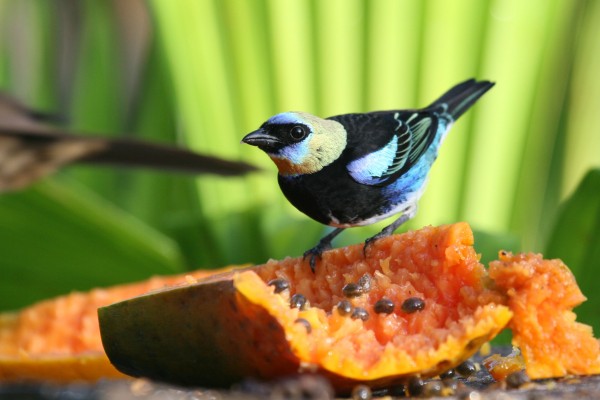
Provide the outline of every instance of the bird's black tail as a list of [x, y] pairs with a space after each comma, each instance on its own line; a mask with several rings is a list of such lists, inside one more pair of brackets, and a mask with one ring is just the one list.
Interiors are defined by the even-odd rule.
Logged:
[[444, 107], [447, 113], [455, 120], [456, 120], [466, 111], [486, 92], [492, 87], [493, 87], [495, 83], [487, 81], [482, 81], [478, 82], [473, 79], [470, 79], [454, 86], [427, 108], [436, 108]]

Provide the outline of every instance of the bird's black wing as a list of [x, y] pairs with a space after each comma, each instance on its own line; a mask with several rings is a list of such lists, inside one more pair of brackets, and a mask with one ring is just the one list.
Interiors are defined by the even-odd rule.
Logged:
[[369, 185], [386, 185], [392, 182], [411, 168], [428, 149], [436, 136], [439, 125], [439, 119], [436, 113], [425, 110], [398, 110], [396, 111], [384, 111], [361, 114], [348, 114], [330, 118], [342, 123], [348, 132], [348, 141], [345, 155], [347, 164], [346, 168], [351, 177], [359, 183]]

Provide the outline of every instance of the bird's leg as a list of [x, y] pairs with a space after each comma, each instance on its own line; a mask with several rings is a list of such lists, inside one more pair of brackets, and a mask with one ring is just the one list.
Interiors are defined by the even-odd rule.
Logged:
[[368, 248], [373, 242], [380, 238], [389, 236], [399, 227], [410, 219], [413, 218], [416, 213], [416, 206], [411, 206], [404, 211], [402, 215], [391, 224], [387, 226], [375, 235], [365, 240], [365, 243], [363, 249], [363, 253], [366, 258], [366, 253]]
[[331, 243], [334, 238], [342, 232], [346, 228], [337, 228], [322, 238], [316, 246], [306, 251], [303, 256], [304, 260], [308, 256], [310, 257], [309, 262], [311, 270], [315, 273], [316, 257], [321, 258], [321, 254], [325, 251], [332, 248]]

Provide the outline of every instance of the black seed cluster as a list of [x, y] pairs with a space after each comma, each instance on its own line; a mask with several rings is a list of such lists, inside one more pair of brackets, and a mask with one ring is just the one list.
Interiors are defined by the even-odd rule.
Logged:
[[369, 315], [368, 311], [363, 308], [359, 307], [355, 307], [351, 315], [352, 320], [353, 319], [360, 319], [364, 321], [366, 321], [369, 319]]
[[301, 310], [305, 309], [307, 304], [307, 300], [305, 296], [301, 294], [297, 293], [291, 297], [290, 302], [290, 307], [293, 308], [297, 308]]
[[401, 306], [402, 311], [406, 313], [412, 313], [423, 310], [425, 307], [425, 302], [421, 298], [415, 297], [410, 297], [403, 302]]
[[347, 300], [341, 300], [337, 305], [336, 307], [337, 311], [340, 315], [345, 316], [352, 314], [353, 310], [353, 307], [351, 303]]
[[465, 388], [465, 385], [458, 380], [453, 378], [447, 378], [442, 380], [438, 379], [425, 380], [414, 375], [407, 383], [405, 388], [409, 393], [404, 393], [412, 397], [431, 397], [440, 396], [444, 397], [457, 394], [457, 393]]
[[394, 303], [389, 299], [385, 298], [381, 299], [375, 303], [374, 308], [375, 313], [380, 314], [389, 314], [393, 312], [395, 307]]
[[[427, 398], [432, 397], [440, 397], [455, 396], [460, 399], [475, 399], [479, 392], [473, 390], [465, 384], [465, 377], [479, 371], [478, 365], [472, 361], [469, 360], [464, 362], [455, 368], [451, 368], [439, 375], [439, 378], [428, 379], [424, 379], [418, 376], [413, 376], [403, 384], [392, 386], [374, 391], [371, 391], [371, 398], [376, 398], [384, 396], [411, 397]], [[520, 372], [515, 374], [515, 384], [521, 385], [529, 380], [527, 377], [519, 377]], [[361, 399], [354, 391], [352, 399]], [[358, 392], [358, 386], [354, 389]]]
[[280, 278], [276, 278], [269, 281], [268, 284], [270, 286], [274, 286], [275, 290], [273, 291], [276, 293], [280, 293], [288, 289], [289, 289], [290, 286], [288, 281], [284, 279]]

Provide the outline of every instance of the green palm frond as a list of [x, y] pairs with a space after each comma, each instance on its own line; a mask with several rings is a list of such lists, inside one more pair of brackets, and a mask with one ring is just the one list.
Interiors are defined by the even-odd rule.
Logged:
[[[568, 197], [589, 168], [600, 165], [600, 108], [599, 49], [600, 3], [586, 0], [574, 2], [558, 0], [507, 1], [305, 0], [157, 0], [122, 2], [45, 2], [40, 0], [0, 1], [0, 82], [3, 88], [34, 107], [67, 114], [71, 128], [109, 135], [128, 132], [136, 137], [184, 145], [203, 152], [258, 164], [266, 171], [238, 179], [173, 177], [163, 174], [77, 167], [62, 172], [44, 185], [0, 199], [0, 252], [12, 256], [0, 258], [0, 276], [10, 275], [6, 285], [28, 287], [32, 275], [18, 275], [19, 268], [51, 268], [57, 275], [78, 273], [55, 291], [129, 280], [139, 276], [182, 268], [216, 267], [230, 263], [261, 262], [268, 258], [299, 255], [318, 240], [324, 228], [291, 208], [277, 188], [274, 165], [262, 153], [239, 143], [242, 137], [276, 112], [296, 110], [327, 116], [339, 113], [425, 106], [452, 85], [470, 77], [495, 81], [497, 85], [457, 123], [443, 145], [416, 217], [408, 228], [466, 220], [474, 227], [484, 259], [494, 258], [494, 246], [511, 246], [509, 250], [542, 251], [562, 201]], [[135, 264], [131, 273], [116, 267], [99, 274], [97, 263], [86, 268], [79, 265], [96, 242], [114, 249], [102, 259], [116, 266]], [[380, 229], [380, 225], [350, 230], [337, 241], [339, 245], [362, 240]], [[42, 292], [36, 297], [32, 285], [28, 295], [0, 304], [0, 308], [15, 307], [50, 293]], [[47, 211], [48, 190], [60, 190], [61, 213]], [[48, 249], [19, 260], [16, 253], [29, 251], [41, 236]], [[77, 214], [69, 215], [71, 196], [88, 205]], [[56, 228], [83, 242], [77, 245], [49, 232]], [[21, 231], [19, 242], [9, 243], [14, 231]], [[152, 250], [160, 242], [169, 255]], [[48, 219], [36, 229], [36, 220], [46, 214]], [[74, 228], [75, 219], [91, 224]], [[127, 234], [109, 236], [111, 228]], [[10, 211], [20, 203], [18, 218]], [[102, 224], [105, 212], [112, 224]], [[132, 248], [138, 255], [123, 251]]]

